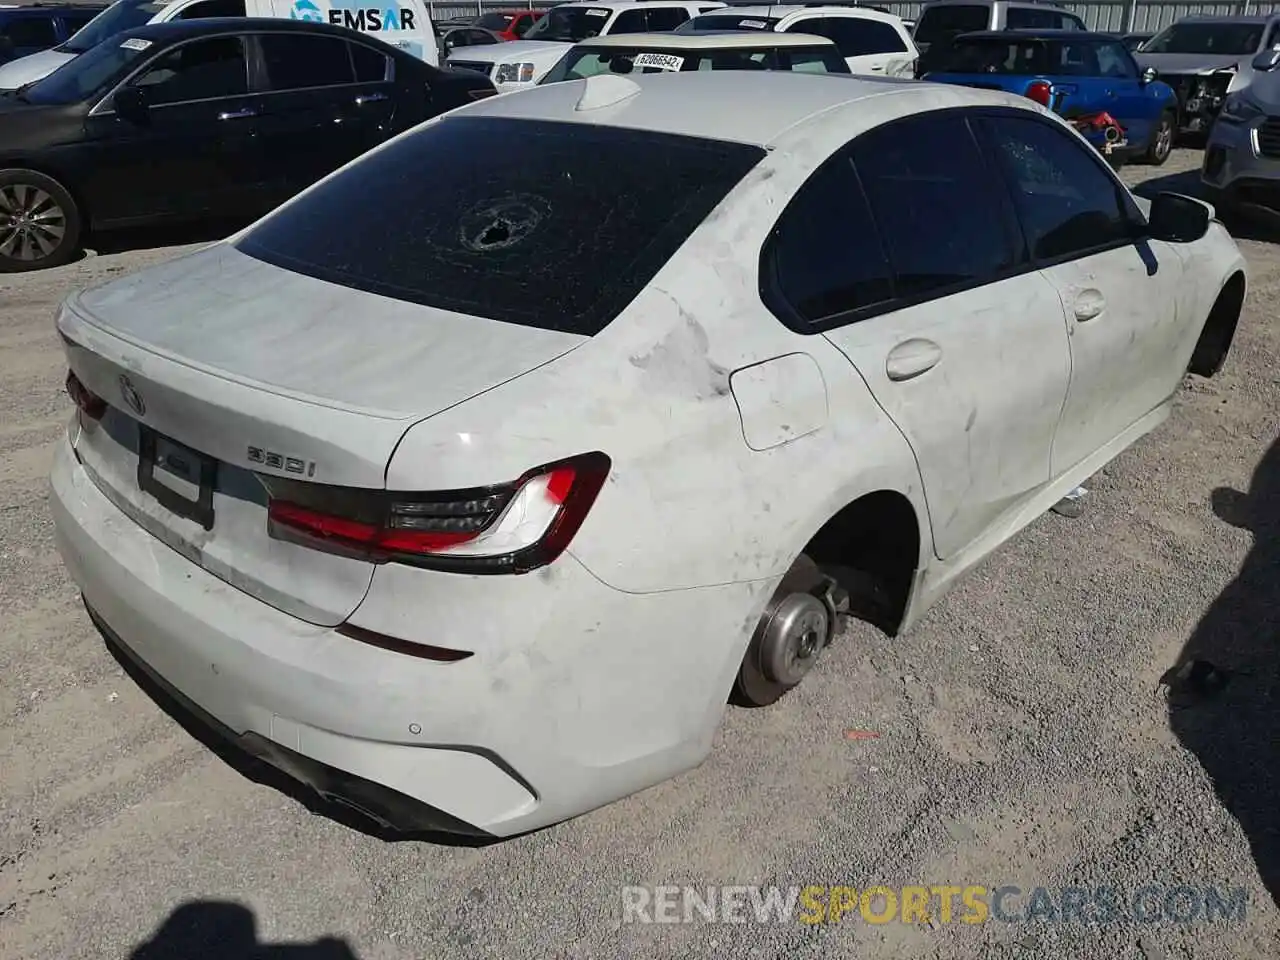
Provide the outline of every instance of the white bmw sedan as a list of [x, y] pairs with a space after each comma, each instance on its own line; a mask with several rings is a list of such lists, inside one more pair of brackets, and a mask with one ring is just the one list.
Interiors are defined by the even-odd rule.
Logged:
[[1138, 202], [1084, 139], [1028, 99], [953, 86], [795, 74], [712, 72], [571, 81], [469, 105], [383, 144], [225, 242], [70, 297], [58, 315], [76, 409], [51, 475], [59, 549], [107, 641], [222, 734], [325, 794], [396, 828], [508, 836], [580, 814], [696, 766], [707, 754], [727, 699], [767, 705], [802, 680], [847, 611], [894, 633], [908, 628], [963, 572], [1164, 419], [1186, 372], [1213, 376], [1226, 358], [1246, 290], [1243, 258], [1207, 204], [1174, 195]]

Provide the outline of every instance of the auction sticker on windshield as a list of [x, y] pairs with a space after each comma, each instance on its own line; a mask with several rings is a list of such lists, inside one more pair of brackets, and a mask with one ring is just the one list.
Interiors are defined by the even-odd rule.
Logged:
[[610, 16], [610, 11], [602, 9], [589, 9], [585, 11], [585, 15], [604, 18]]
[[128, 38], [120, 44], [120, 48], [138, 51], [144, 51], [152, 45], [152, 41], [138, 38]]
[[645, 52], [634, 57], [633, 64], [635, 68], [649, 68], [677, 72], [681, 71], [684, 61], [683, 57], [668, 54]]
[[768, 25], [765, 22], [757, 20], [742, 20], [739, 24], [740, 27], [763, 29]]

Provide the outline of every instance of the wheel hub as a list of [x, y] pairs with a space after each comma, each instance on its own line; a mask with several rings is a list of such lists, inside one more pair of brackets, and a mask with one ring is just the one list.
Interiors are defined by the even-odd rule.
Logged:
[[794, 686], [802, 679], [816, 661], [817, 655], [830, 637], [831, 619], [826, 604], [819, 598], [809, 593], [791, 593], [780, 600], [763, 626], [760, 647], [762, 672], [772, 681], [787, 686]]

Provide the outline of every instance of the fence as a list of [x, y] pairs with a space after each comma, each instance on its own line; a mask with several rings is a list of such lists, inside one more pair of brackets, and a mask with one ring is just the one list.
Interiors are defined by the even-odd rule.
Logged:
[[[1270, 13], [1280, 8], [1280, 2], [1259, 2], [1252, 0], [1131, 0], [1064, 0], [1063, 6], [1082, 18], [1090, 29], [1102, 31], [1154, 32], [1181, 18], [1191, 14], [1233, 15]], [[485, 11], [552, 7], [565, 0], [450, 0], [427, 0], [435, 21], [478, 14]], [[917, 0], [866, 0], [871, 4], [882, 7], [904, 18], [915, 19], [924, 5]]]

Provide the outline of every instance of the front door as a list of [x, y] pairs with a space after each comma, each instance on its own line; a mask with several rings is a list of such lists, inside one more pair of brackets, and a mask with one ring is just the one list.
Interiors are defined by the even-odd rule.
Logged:
[[1059, 292], [1070, 344], [1071, 381], [1053, 449], [1053, 472], [1056, 477], [1093, 454], [1171, 396], [1181, 382], [1185, 335], [1176, 317], [1176, 292], [1183, 265], [1172, 245], [1142, 237], [1145, 222], [1129, 195], [1095, 151], [1052, 121], [1029, 115], [992, 117], [981, 123], [1012, 191], [1030, 250], [1044, 275]]
[[389, 137], [396, 104], [391, 78], [389, 57], [362, 43], [336, 37], [281, 33], [258, 35], [264, 75], [258, 83], [264, 91], [261, 133], [274, 202], [288, 198]]
[[877, 127], [853, 141], [847, 159], [831, 161], [814, 175], [788, 207], [779, 226], [776, 274], [782, 295], [847, 357], [876, 400], [909, 442], [919, 466], [937, 555], [949, 559], [1049, 482], [1052, 441], [1069, 379], [1068, 349], [1057, 290], [1022, 260], [1011, 205], [990, 173], [963, 114], [924, 114]]
[[256, 120], [260, 105], [250, 93], [244, 39], [233, 35], [192, 40], [162, 52], [126, 85], [142, 94], [148, 109], [144, 116], [122, 116], [108, 100], [87, 119], [87, 132], [94, 151], [94, 163], [86, 182], [87, 206], [93, 211], [95, 223], [123, 223], [163, 217], [187, 218], [218, 214], [236, 215], [256, 212], [263, 202]]

